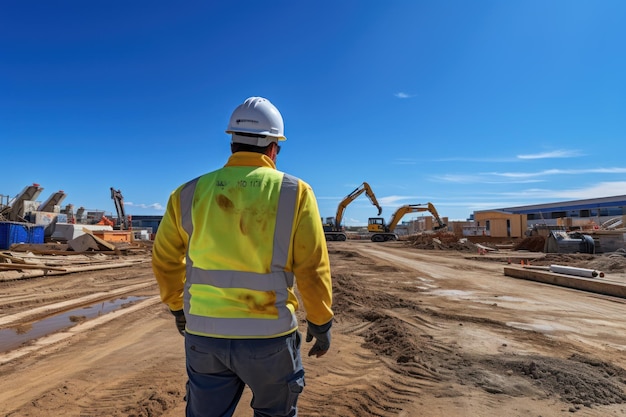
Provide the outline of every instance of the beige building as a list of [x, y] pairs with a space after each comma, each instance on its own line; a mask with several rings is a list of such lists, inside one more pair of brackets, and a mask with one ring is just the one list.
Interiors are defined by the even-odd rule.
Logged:
[[482, 211], [474, 213], [474, 223], [486, 236], [508, 238], [514, 238], [525, 237], [525, 233], [527, 229], [527, 214], [517, 214], [495, 210], [493, 211]]

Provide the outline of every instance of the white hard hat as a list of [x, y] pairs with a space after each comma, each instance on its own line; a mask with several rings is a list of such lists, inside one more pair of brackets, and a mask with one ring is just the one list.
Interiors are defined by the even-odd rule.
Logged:
[[[245, 143], [258, 146], [266, 146], [272, 142], [285, 140], [283, 119], [277, 108], [268, 100], [262, 97], [250, 97], [234, 110], [231, 116], [226, 133], [232, 134], [232, 142]], [[256, 136], [266, 136], [265, 139]]]

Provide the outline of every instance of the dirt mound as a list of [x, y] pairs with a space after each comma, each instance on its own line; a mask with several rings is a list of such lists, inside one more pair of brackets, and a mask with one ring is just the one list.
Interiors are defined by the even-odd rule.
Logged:
[[555, 358], [537, 357], [529, 357], [522, 359], [510, 360], [508, 364], [513, 370], [530, 379], [537, 385], [543, 388], [548, 388], [550, 393], [559, 395], [562, 400], [573, 404], [589, 407], [600, 404], [620, 404], [626, 402], [626, 395], [619, 383], [626, 381], [626, 371], [613, 365], [583, 357], [579, 355], [573, 355], [567, 360]]
[[531, 236], [533, 237], [528, 237], [523, 240], [514, 246], [512, 250], [525, 250], [533, 252], [541, 252], [544, 250], [545, 242], [545, 238], [542, 236]]
[[621, 249], [613, 253], [604, 254], [600, 256], [596, 256], [593, 260], [589, 262], [587, 268], [594, 269], [602, 271], [617, 272], [621, 272], [626, 270], [626, 251]]
[[465, 239], [459, 239], [455, 234], [450, 232], [440, 231], [441, 232], [428, 233], [424, 233], [408, 236], [406, 240], [406, 245], [421, 249], [427, 249], [467, 251], [468, 252], [477, 250], [474, 244]]
[[[623, 389], [626, 374], [625, 370], [605, 362], [599, 361], [576, 354], [566, 359], [532, 355], [528, 356], [510, 357], [503, 355], [490, 355], [471, 359], [481, 367], [460, 367], [456, 375], [465, 383], [472, 383], [490, 393], [523, 396], [534, 391], [535, 395], [559, 398], [563, 402], [570, 404], [568, 412], [574, 412], [583, 407], [592, 408], [599, 405], [620, 404], [626, 403], [626, 395]], [[513, 384], [502, 384], [499, 376], [505, 376], [510, 380], [516, 380]]]
[[540, 259], [533, 260], [533, 265], [565, 265], [580, 268], [591, 269], [606, 272], [622, 272], [626, 271], [626, 251], [621, 250], [612, 253], [600, 254], [561, 254], [549, 253]]

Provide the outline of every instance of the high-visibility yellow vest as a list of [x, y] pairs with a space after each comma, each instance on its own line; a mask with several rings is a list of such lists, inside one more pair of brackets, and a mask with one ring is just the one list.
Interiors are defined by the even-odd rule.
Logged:
[[287, 303], [288, 291], [294, 284], [293, 273], [285, 270], [289, 252], [298, 191], [298, 178], [267, 167], [228, 166], [195, 179], [182, 186], [180, 196], [180, 211], [183, 228], [189, 237], [186, 261], [186, 278], [183, 304], [187, 322], [187, 331], [192, 334], [214, 337], [243, 338], [260, 338], [275, 337], [291, 333], [297, 329], [298, 324], [291, 304]]

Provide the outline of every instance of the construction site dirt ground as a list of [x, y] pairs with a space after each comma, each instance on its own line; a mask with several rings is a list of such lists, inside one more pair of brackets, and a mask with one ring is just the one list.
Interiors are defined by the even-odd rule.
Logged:
[[[510, 263], [557, 264], [602, 270], [606, 275], [602, 279], [625, 282], [625, 257], [617, 255], [546, 255], [530, 252], [497, 251], [484, 254], [453, 248], [426, 249], [403, 242], [374, 243], [366, 241], [328, 242], [333, 274], [335, 318], [331, 351], [320, 359], [305, 356], [310, 344], [302, 343], [307, 385], [299, 400], [299, 416], [410, 416], [443, 417], [468, 416], [545, 417], [569, 415], [584, 416], [626, 416], [626, 299], [613, 297], [504, 276], [503, 269]], [[0, 281], [0, 416], [72, 417], [132, 416], [184, 416], [185, 365], [183, 339], [175, 329], [173, 317], [160, 301], [150, 265], [149, 250], [125, 256], [108, 256], [115, 267], [20, 279], [13, 277]], [[251, 416], [251, 393], [246, 389], [234, 416]], [[300, 311], [301, 331], [305, 331], [304, 312]]]

